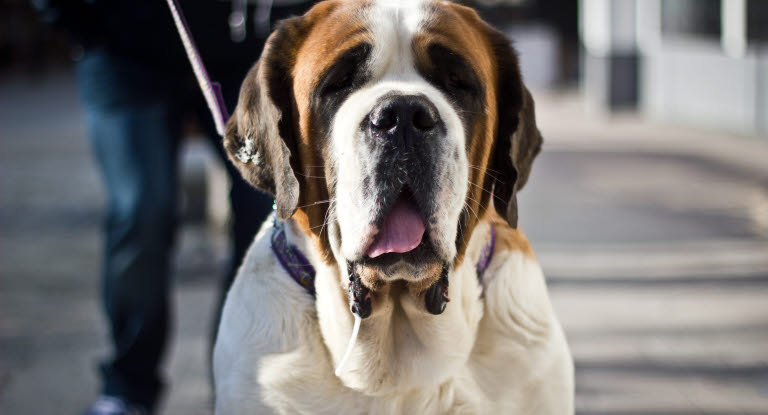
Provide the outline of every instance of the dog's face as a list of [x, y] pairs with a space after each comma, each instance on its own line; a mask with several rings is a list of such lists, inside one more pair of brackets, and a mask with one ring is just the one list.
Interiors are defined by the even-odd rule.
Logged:
[[261, 58], [244, 81], [238, 106], [228, 125], [224, 146], [239, 169], [256, 187], [275, 195], [279, 217], [293, 217], [328, 259], [354, 267], [369, 287], [398, 278], [427, 287], [439, 277], [442, 270], [461, 263], [468, 236], [491, 203], [514, 228], [517, 222], [516, 191], [523, 187], [542, 140], [534, 123], [532, 98], [521, 82], [516, 57], [505, 37], [484, 23], [473, 10], [445, 1], [403, 1], [387, 0], [355, 1], [330, 0], [319, 4], [304, 16], [285, 21], [270, 38]]

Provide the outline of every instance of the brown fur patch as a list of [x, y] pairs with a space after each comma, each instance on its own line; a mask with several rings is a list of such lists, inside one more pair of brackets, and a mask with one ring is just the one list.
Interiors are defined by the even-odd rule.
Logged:
[[488, 218], [490, 223], [494, 228], [496, 235], [494, 254], [505, 251], [514, 252], [520, 251], [530, 258], [535, 260], [536, 258], [532, 248], [524, 233], [519, 229], [513, 229], [494, 209], [488, 209]]

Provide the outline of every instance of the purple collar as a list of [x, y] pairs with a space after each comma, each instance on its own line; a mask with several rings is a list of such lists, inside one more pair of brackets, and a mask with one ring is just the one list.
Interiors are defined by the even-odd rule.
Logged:
[[[271, 247], [278, 260], [289, 275], [312, 296], [316, 296], [314, 283], [316, 272], [314, 268], [307, 259], [296, 246], [288, 243], [285, 233], [284, 226], [284, 222], [279, 221], [275, 218], [273, 225], [273, 230], [271, 238]], [[483, 275], [488, 268], [492, 260], [495, 247], [495, 230], [493, 226], [490, 226], [490, 235], [486, 244], [476, 265], [477, 277], [479, 282], [482, 282]]]
[[495, 241], [496, 237], [494, 225], [490, 225], [490, 234], [485, 246], [484, 246], [479, 259], [476, 265], [477, 277], [479, 282], [482, 282], [483, 275], [490, 265], [493, 255], [495, 247]]
[[271, 247], [278, 260], [289, 275], [311, 295], [315, 297], [316, 293], [314, 283], [316, 272], [314, 268], [296, 246], [288, 243], [285, 233], [284, 226], [284, 222], [280, 221], [279, 222], [275, 216], [273, 224], [273, 230], [271, 238]]

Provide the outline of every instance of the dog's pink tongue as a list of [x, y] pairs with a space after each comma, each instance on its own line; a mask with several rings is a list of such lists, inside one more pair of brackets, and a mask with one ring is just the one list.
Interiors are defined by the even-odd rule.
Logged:
[[403, 253], [411, 251], [420, 244], [425, 230], [425, 225], [412, 202], [403, 199], [399, 199], [394, 206], [382, 225], [372, 244], [366, 252], [369, 257], [374, 258], [386, 253]]

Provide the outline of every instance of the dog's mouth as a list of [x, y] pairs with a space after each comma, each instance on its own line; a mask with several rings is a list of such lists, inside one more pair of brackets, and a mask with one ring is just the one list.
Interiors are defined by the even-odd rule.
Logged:
[[385, 283], [403, 280], [410, 285], [409, 291], [424, 296], [426, 310], [433, 314], [441, 314], [449, 300], [447, 293], [449, 264], [438, 255], [428, 234], [427, 225], [417, 200], [406, 184], [389, 207], [384, 209], [385, 215], [379, 216], [377, 230], [370, 238], [361, 258], [347, 263], [349, 278], [349, 298], [352, 312], [361, 318], [365, 318], [372, 313], [372, 303], [371, 292], [380, 289]]
[[427, 227], [417, 207], [409, 192], [405, 191], [400, 194], [381, 224], [366, 251], [366, 257], [373, 259], [390, 253], [401, 254], [411, 252], [421, 244]]
[[387, 212], [379, 218], [376, 232], [371, 235], [362, 256], [356, 260], [349, 262], [363, 278], [367, 286], [374, 287], [381, 282], [398, 280], [400, 279], [411, 282], [427, 282], [435, 279], [443, 262], [438, 255], [430, 239], [427, 224], [416, 199], [406, 185], [394, 200], [390, 199], [390, 206], [383, 211]]

